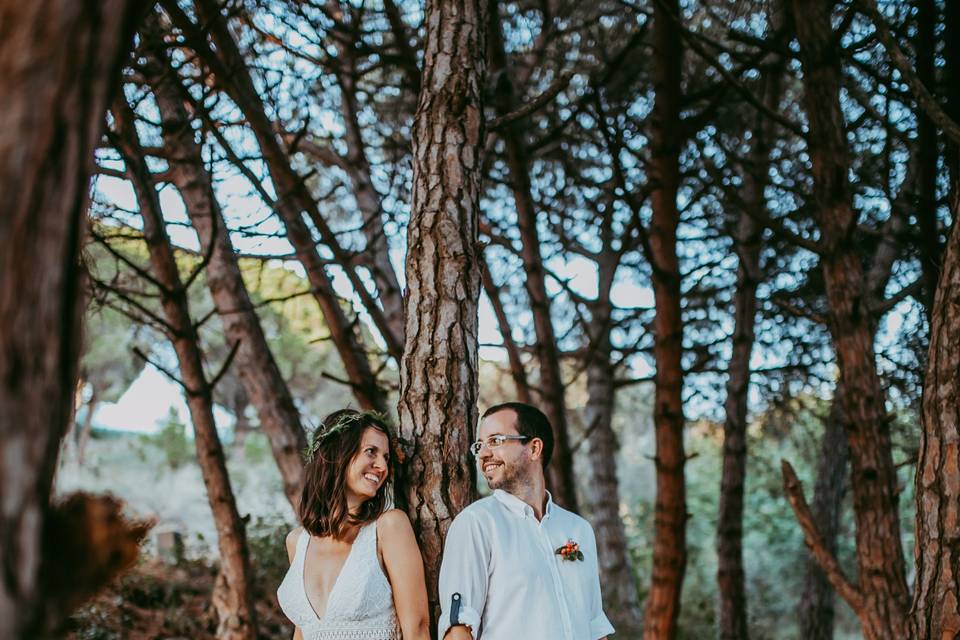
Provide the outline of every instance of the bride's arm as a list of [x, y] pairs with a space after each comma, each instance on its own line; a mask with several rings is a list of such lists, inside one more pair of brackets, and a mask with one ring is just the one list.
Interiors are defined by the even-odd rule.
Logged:
[[428, 603], [422, 558], [412, 527], [406, 514], [402, 511], [394, 509], [383, 514], [378, 521], [378, 541], [388, 579], [393, 587], [394, 604], [404, 640], [430, 640]]

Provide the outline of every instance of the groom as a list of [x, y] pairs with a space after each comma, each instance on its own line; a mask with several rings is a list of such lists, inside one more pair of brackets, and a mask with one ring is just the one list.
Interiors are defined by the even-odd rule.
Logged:
[[454, 520], [447, 534], [439, 581], [441, 612], [438, 637], [444, 640], [598, 640], [615, 631], [602, 610], [595, 537], [591, 526], [582, 518], [555, 505], [545, 487], [545, 468], [549, 464], [554, 444], [551, 426], [545, 415], [534, 407], [516, 401], [490, 407], [481, 418], [478, 441], [469, 448], [494, 494], [465, 508]]

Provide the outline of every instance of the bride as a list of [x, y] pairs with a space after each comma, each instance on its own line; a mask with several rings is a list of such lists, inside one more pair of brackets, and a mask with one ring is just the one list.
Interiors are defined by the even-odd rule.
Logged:
[[392, 469], [390, 430], [375, 414], [345, 409], [329, 415], [313, 437], [305, 470], [305, 481], [298, 514], [302, 525], [287, 535], [286, 544], [291, 565], [278, 590], [279, 605], [296, 627], [294, 640], [403, 640], [428, 640], [429, 616], [422, 559], [411, 524], [403, 511], [391, 508], [387, 492]]

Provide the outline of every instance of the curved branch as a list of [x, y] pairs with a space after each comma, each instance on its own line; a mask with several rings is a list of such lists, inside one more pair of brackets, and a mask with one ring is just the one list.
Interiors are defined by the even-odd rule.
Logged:
[[849, 581], [833, 554], [827, 549], [824, 541], [815, 524], [813, 515], [803, 493], [802, 485], [790, 463], [786, 460], [781, 460], [785, 494], [794, 512], [796, 518], [804, 534], [805, 543], [810, 550], [816, 562], [838, 594], [859, 614], [862, 607], [863, 596], [858, 586]]

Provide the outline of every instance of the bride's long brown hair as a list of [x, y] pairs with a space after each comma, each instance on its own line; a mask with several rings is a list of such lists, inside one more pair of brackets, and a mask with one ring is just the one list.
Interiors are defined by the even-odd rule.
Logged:
[[[312, 535], [320, 537], [331, 536], [337, 539], [343, 539], [351, 527], [374, 521], [387, 509], [392, 483], [394, 463], [392, 456], [395, 440], [385, 421], [377, 414], [349, 409], [342, 409], [328, 415], [312, 437], [305, 468], [305, 480], [298, 511], [302, 526]], [[349, 512], [346, 493], [346, 479], [348, 467], [359, 452], [363, 434], [367, 428], [374, 428], [387, 436], [391, 451], [387, 458], [387, 478], [374, 497], [363, 502], [355, 515]]]

